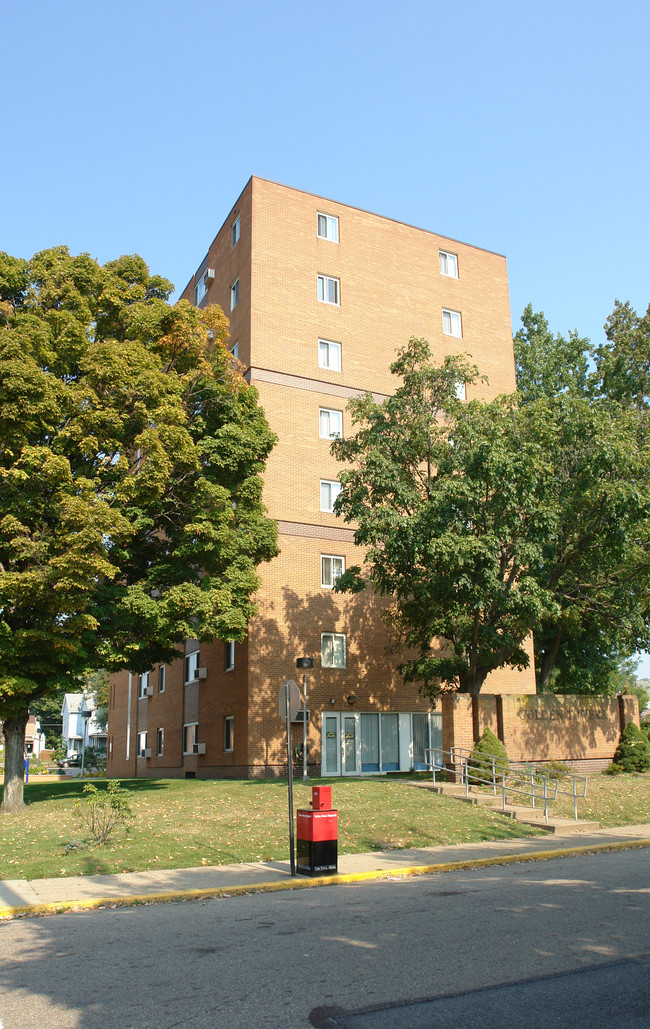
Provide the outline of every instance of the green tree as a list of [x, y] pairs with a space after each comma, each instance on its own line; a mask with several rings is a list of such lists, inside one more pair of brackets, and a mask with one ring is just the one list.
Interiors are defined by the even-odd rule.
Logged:
[[[540, 582], [553, 592], [555, 603], [545, 611], [534, 633], [538, 688], [558, 692], [609, 693], [620, 661], [645, 645], [648, 639], [649, 536], [650, 486], [647, 431], [634, 403], [621, 404], [622, 392], [616, 390], [601, 348], [598, 369], [588, 372], [588, 361], [595, 354], [588, 341], [570, 333], [568, 339], [551, 334], [543, 313], [533, 313], [529, 304], [522, 317], [523, 327], [514, 337], [519, 403], [530, 412], [556, 458], [556, 476], [550, 501], [556, 508], [555, 531], [549, 539], [539, 570]], [[615, 313], [615, 323], [620, 324], [622, 309]]]
[[332, 444], [335, 455], [352, 466], [339, 474], [343, 488], [336, 508], [348, 521], [356, 521], [355, 541], [368, 549], [366, 571], [352, 567], [339, 581], [337, 589], [359, 590], [369, 586], [392, 601], [387, 616], [402, 646], [416, 652], [400, 665], [406, 680], [420, 682], [424, 693], [434, 696], [443, 688], [478, 694], [489, 672], [503, 665], [522, 669], [528, 662], [525, 642], [531, 631], [548, 628], [540, 654], [540, 678], [546, 683], [554, 670], [564, 641], [582, 633], [582, 624], [628, 623], [626, 640], [648, 638], [637, 604], [647, 585], [650, 480], [648, 464], [638, 438], [638, 420], [631, 412], [595, 405], [580, 390], [533, 396], [524, 404], [516, 396], [464, 403], [455, 397], [458, 381], [471, 381], [477, 373], [461, 359], [449, 357], [439, 367], [432, 364], [427, 341], [411, 340], [390, 368], [403, 380], [393, 396], [378, 404], [370, 395], [355, 398], [348, 404], [357, 432]]
[[38, 253], [28, 263], [0, 254], [0, 712], [6, 740], [4, 812], [22, 808], [22, 747], [29, 704], [81, 680], [88, 669], [125, 667], [142, 672], [158, 661], [171, 661], [184, 637], [241, 639], [254, 608], [251, 596], [259, 582], [255, 566], [277, 553], [277, 529], [263, 512], [261, 472], [274, 441], [254, 390], [232, 368], [226, 344], [227, 321], [219, 308], [195, 309], [185, 302], [170, 306], [171, 283], [151, 274], [140, 256], [123, 257], [101, 267], [87, 255], [71, 256], [64, 246]]
[[107, 669], [101, 669], [90, 674], [87, 681], [87, 689], [92, 695], [95, 705], [93, 715], [94, 720], [102, 731], [106, 731], [108, 723], [109, 689], [109, 683], [110, 677]]
[[650, 306], [644, 316], [639, 316], [628, 302], [624, 303], [616, 300], [614, 310], [605, 323], [605, 333], [607, 342], [598, 347], [595, 352], [598, 384], [603, 397], [647, 413], [650, 403]]

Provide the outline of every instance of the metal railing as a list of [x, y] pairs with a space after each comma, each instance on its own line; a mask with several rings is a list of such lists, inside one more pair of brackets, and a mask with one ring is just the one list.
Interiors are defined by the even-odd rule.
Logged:
[[[432, 779], [435, 786], [437, 772], [450, 772], [457, 776], [465, 787], [465, 796], [469, 797], [470, 785], [482, 785], [491, 787], [495, 797], [499, 789], [502, 797], [502, 810], [506, 811], [506, 797], [512, 793], [526, 798], [533, 809], [539, 803], [543, 804], [545, 824], [548, 824], [548, 811], [549, 801], [555, 801], [559, 795], [573, 798], [574, 818], [578, 820], [578, 800], [586, 797], [587, 777], [568, 773], [561, 778], [549, 775], [536, 768], [513, 769], [505, 765], [498, 757], [483, 755], [480, 762], [471, 761], [472, 751], [459, 747], [453, 747], [449, 752], [439, 748], [428, 748], [425, 753], [428, 768], [432, 770]], [[564, 788], [564, 784], [570, 782], [570, 788]], [[446, 764], [445, 755], [449, 760]]]

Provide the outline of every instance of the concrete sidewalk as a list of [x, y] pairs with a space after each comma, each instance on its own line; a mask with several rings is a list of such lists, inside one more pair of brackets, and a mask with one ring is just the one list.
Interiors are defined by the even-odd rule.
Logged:
[[602, 849], [617, 849], [639, 846], [650, 846], [650, 823], [567, 835], [557, 834], [539, 837], [428, 848], [385, 851], [339, 856], [339, 875], [319, 878], [290, 875], [289, 861], [262, 862], [108, 875], [82, 876], [32, 880], [0, 880], [0, 917], [54, 913], [71, 908], [80, 909], [190, 899], [202, 896], [224, 896], [233, 894], [328, 885], [510, 862], [548, 859]]

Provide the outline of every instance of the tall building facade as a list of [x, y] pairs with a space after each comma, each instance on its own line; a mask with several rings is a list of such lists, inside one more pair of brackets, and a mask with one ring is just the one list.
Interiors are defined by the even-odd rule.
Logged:
[[[402, 681], [381, 615], [381, 601], [368, 595], [340, 596], [331, 589], [344, 568], [363, 559], [353, 542], [353, 530], [334, 515], [339, 466], [330, 452], [331, 437], [351, 431], [345, 405], [351, 397], [369, 390], [380, 400], [396, 386], [389, 369], [397, 349], [414, 336], [427, 338], [437, 359], [452, 353], [467, 353], [490, 383], [467, 387], [488, 398], [516, 388], [505, 257], [373, 214], [254, 177], [246, 185], [182, 296], [199, 306], [218, 303], [230, 318], [230, 346], [248, 382], [256, 387], [268, 419], [280, 439], [269, 460], [265, 477], [265, 503], [279, 527], [280, 555], [260, 570], [264, 580], [257, 597], [259, 608], [244, 643], [187, 641], [178, 661], [139, 677], [124, 672], [112, 679], [109, 712], [109, 772], [116, 775], [261, 776], [286, 772], [286, 738], [278, 710], [278, 690], [285, 679], [303, 680], [294, 663], [298, 657], [313, 657], [315, 667], [307, 673], [309, 770], [334, 775], [405, 770], [425, 764], [427, 747], [442, 745], [441, 714]], [[490, 675], [483, 692], [497, 694], [535, 693], [533, 662], [526, 672], [504, 669]], [[302, 740], [302, 724], [293, 728], [295, 746]]]

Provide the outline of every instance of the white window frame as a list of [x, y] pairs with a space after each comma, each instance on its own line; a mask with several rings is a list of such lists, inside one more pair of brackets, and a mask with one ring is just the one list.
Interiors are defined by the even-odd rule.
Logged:
[[158, 757], [162, 757], [164, 749], [164, 728], [160, 726], [157, 730], [157, 748], [156, 753]]
[[239, 303], [239, 291], [240, 280], [238, 276], [231, 285], [230, 290], [230, 309], [232, 312]]
[[[342, 370], [341, 357], [341, 344], [333, 341], [318, 338], [318, 364], [319, 368], [340, 372]], [[335, 354], [335, 360], [331, 359]]]
[[209, 278], [208, 273], [209, 269], [206, 268], [199, 278], [194, 288], [194, 306], [198, 306], [205, 297], [208, 291], [208, 286]]
[[183, 724], [183, 755], [190, 755], [195, 753], [194, 747], [198, 742], [198, 722], [192, 722]]
[[233, 222], [231, 226], [231, 250], [236, 244], [240, 238], [240, 216], [237, 216]]
[[317, 276], [317, 293], [318, 301], [333, 306], [340, 306], [340, 279], [335, 277], [319, 274]]
[[[337, 580], [345, 571], [345, 557], [341, 555], [321, 554], [321, 588], [333, 588]], [[340, 569], [335, 575], [334, 562], [340, 562]]]
[[[333, 513], [333, 506], [342, 488], [339, 480], [320, 480], [320, 510], [323, 512]], [[327, 501], [323, 502], [325, 497], [327, 497]], [[326, 506], [328, 502], [330, 506]]]
[[161, 664], [159, 668], [158, 681], [158, 693], [164, 693], [166, 684], [166, 666]]
[[328, 215], [322, 212], [317, 212], [317, 234], [318, 238], [329, 240], [338, 244], [339, 240], [339, 217]]
[[137, 757], [145, 757], [145, 752], [147, 748], [147, 731], [142, 731], [137, 733]]
[[458, 338], [462, 338], [462, 317], [460, 312], [443, 308], [442, 310], [443, 334]]
[[458, 259], [456, 254], [443, 250], [439, 250], [439, 266], [440, 274], [457, 279], [458, 279]]
[[455, 391], [456, 398], [462, 401], [466, 401], [467, 397], [466, 392], [466, 383], [463, 381], [456, 382]]
[[233, 670], [235, 666], [235, 640], [224, 641], [224, 670], [227, 672]]
[[197, 680], [198, 678], [199, 656], [199, 651], [195, 651], [185, 656], [184, 675], [184, 681], [186, 685]]
[[147, 689], [149, 685], [149, 672], [138, 674], [138, 699], [144, 699], [147, 695]]
[[[319, 438], [329, 440], [342, 438], [342, 433], [343, 423], [342, 425], [343, 414], [342, 410], [323, 408], [319, 408]], [[336, 423], [338, 420], [338, 428], [332, 426], [332, 422]]]
[[224, 717], [224, 752], [234, 752], [234, 715]]
[[[321, 633], [321, 668], [347, 668], [346, 635], [342, 633], [325, 632], [327, 633]], [[335, 641], [337, 641], [342, 648], [342, 661], [335, 662]], [[331, 662], [326, 662], [325, 647], [331, 642], [332, 658]]]

